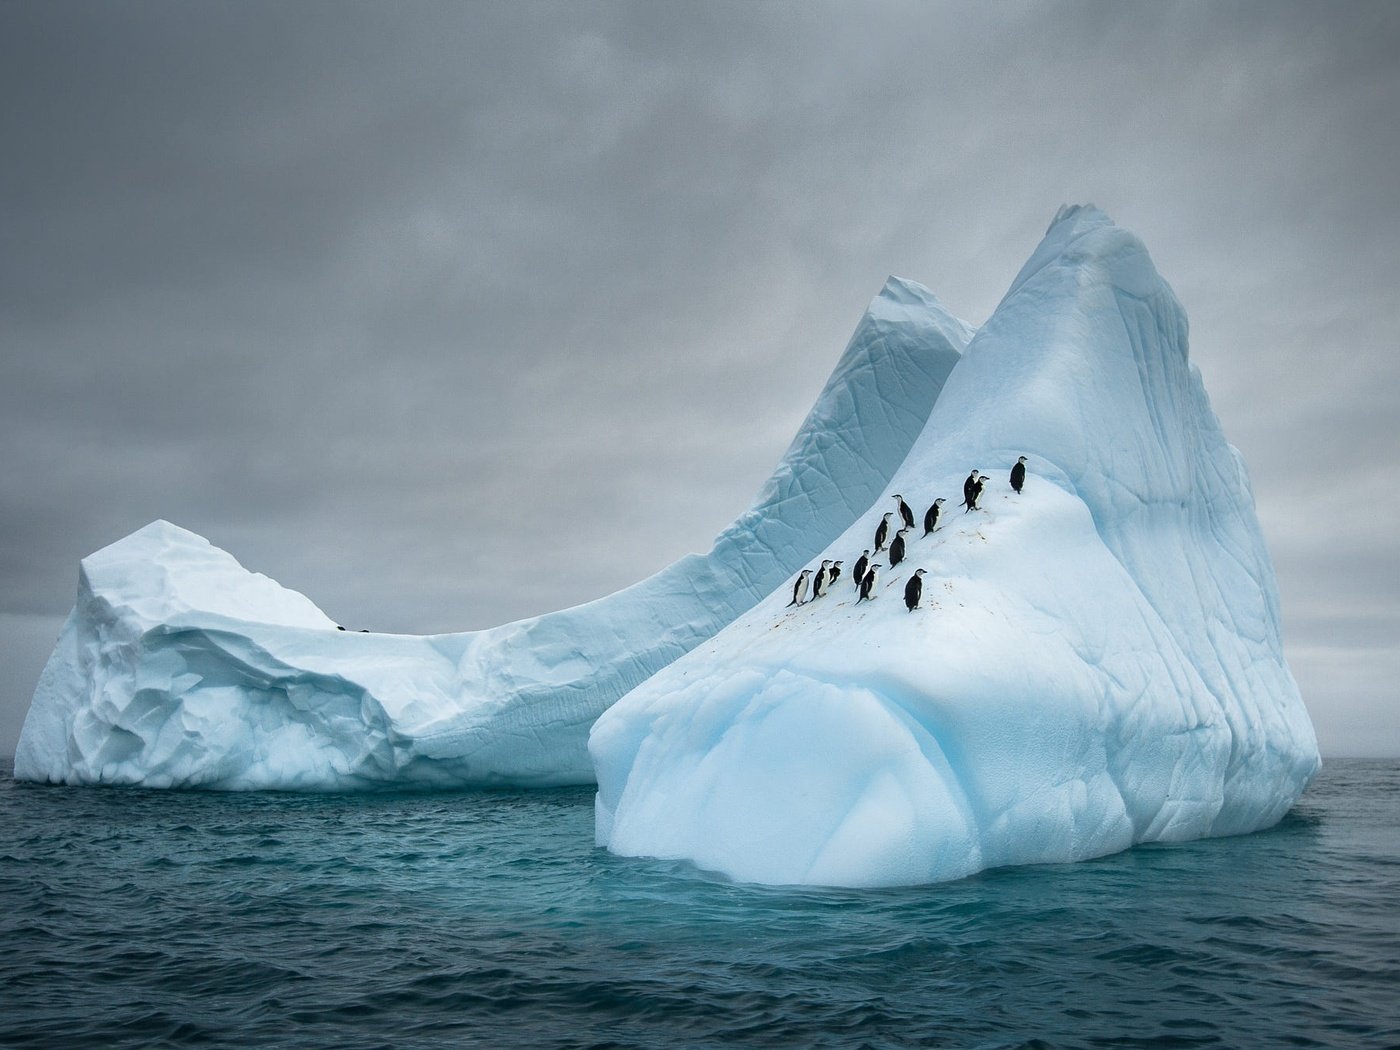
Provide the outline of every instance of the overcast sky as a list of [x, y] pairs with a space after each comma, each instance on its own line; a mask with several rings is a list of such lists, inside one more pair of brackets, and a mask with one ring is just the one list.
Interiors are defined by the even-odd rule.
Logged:
[[969, 322], [984, 322], [1062, 202], [1093, 202], [1143, 238], [1192, 319], [1192, 350], [1229, 439], [1243, 451], [1281, 584], [1287, 652], [1326, 754], [1400, 754], [1400, 490], [1396, 477], [1400, 356], [1400, 4], [838, 4], [80, 3], [7, 1], [0, 13], [0, 753], [11, 754], [36, 679], [74, 597], [78, 558], [159, 517], [192, 529], [351, 626], [412, 633], [479, 628], [605, 595], [699, 549], [746, 506], [787, 446], [869, 301], [890, 273], [920, 281]]

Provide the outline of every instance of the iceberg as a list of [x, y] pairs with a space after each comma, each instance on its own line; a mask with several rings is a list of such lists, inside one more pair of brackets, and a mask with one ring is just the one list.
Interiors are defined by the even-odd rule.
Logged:
[[[1141, 844], [1236, 834], [1269, 827], [1286, 814], [1320, 766], [1314, 730], [1282, 652], [1277, 591], [1241, 456], [1226, 441], [1188, 352], [1186, 314], [1139, 240], [1092, 206], [1063, 208], [997, 308], [963, 353], [907, 458], [860, 519], [814, 558], [857, 559], [899, 492], [921, 513], [937, 496], [948, 498], [936, 531], [910, 530], [905, 561], [883, 572], [871, 601], [860, 601], [847, 578], [828, 595], [791, 607], [791, 579], [710, 639], [655, 674], [602, 714], [589, 738], [597, 776], [595, 839], [617, 855], [681, 859], [741, 881], [866, 887], [931, 883], [997, 866], [1082, 860]], [[975, 467], [989, 477], [976, 509], [960, 508], [964, 476]], [[920, 605], [906, 609], [905, 582], [925, 568]], [[1024, 454], [1030, 474], [1019, 494], [1009, 485], [1009, 468]]]
[[37, 686], [18, 744], [14, 776], [36, 782], [218, 789], [362, 790], [411, 787], [530, 786], [594, 783], [586, 736], [595, 718], [615, 700], [747, 610], [850, 525], [903, 462], [972, 331], [917, 284], [892, 278], [870, 305], [797, 436], [751, 508], [718, 536], [709, 554], [689, 556], [634, 586], [582, 606], [477, 632], [428, 637], [342, 632], [310, 600], [240, 566], [233, 557], [192, 533], [160, 520], [81, 560], [77, 600]]

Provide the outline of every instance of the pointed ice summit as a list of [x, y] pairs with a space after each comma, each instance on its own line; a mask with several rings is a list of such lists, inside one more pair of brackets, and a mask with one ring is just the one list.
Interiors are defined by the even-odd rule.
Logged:
[[[1313, 729], [1282, 653], [1276, 587], [1241, 458], [1226, 442], [1188, 353], [1185, 313], [1138, 240], [1090, 207], [1063, 209], [995, 312], [967, 347], [906, 459], [863, 516], [815, 558], [855, 560], [898, 493], [921, 509], [946, 496], [940, 527], [927, 537], [911, 531], [904, 562], [883, 572], [871, 601], [860, 601], [849, 583], [818, 601], [787, 609], [791, 580], [715, 636], [632, 691], [597, 720], [589, 742], [597, 771], [596, 840], [618, 854], [684, 859], [738, 879], [777, 884], [873, 886], [943, 881], [993, 866], [1088, 859], [1140, 843], [1242, 833], [1270, 826], [1290, 808], [1320, 765]], [[958, 508], [964, 478], [974, 467], [990, 477], [975, 510]], [[907, 610], [903, 597], [907, 578], [925, 568], [920, 605]], [[1008, 471], [1022, 454], [1030, 470], [1022, 493], [1011, 490]]]
[[720, 535], [708, 555], [692, 555], [630, 588], [582, 606], [474, 633], [421, 637], [341, 632], [310, 600], [240, 566], [233, 557], [194, 534], [159, 520], [82, 560], [76, 604], [41, 678], [16, 751], [15, 776], [29, 781], [229, 789], [356, 790], [413, 786], [543, 785], [593, 782], [586, 735], [597, 716], [624, 693], [750, 608], [850, 525], [902, 462], [972, 332], [919, 286], [892, 278], [867, 311], [806, 421], [753, 506]]

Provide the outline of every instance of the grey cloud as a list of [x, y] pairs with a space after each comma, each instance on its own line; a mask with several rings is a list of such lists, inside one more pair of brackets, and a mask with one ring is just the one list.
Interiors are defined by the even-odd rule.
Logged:
[[[49, 622], [71, 603], [75, 559], [158, 516], [194, 529], [353, 624], [422, 632], [481, 626], [606, 594], [697, 548], [744, 507], [785, 447], [870, 297], [891, 272], [920, 280], [971, 321], [987, 317], [1061, 202], [1091, 200], [1141, 235], [1192, 316], [1193, 348], [1229, 437], [1244, 452], [1279, 568], [1290, 650], [1308, 654], [1307, 700], [1332, 739], [1363, 739], [1365, 719], [1394, 726], [1378, 641], [1337, 680], [1319, 672], [1343, 637], [1378, 638], [1344, 610], [1393, 625], [1394, 499], [1370, 484], [1372, 464], [1396, 458], [1397, 189], [1400, 26], [1390, 5], [1210, 4], [809, 5], [21, 3], [0, 5], [0, 448], [0, 612]], [[0, 641], [6, 652], [34, 644], [32, 630]]]

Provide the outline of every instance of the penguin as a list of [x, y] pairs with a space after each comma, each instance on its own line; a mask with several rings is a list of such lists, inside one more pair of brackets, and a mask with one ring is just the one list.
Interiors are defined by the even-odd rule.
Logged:
[[872, 600], [875, 595], [876, 586], [878, 582], [878, 571], [881, 566], [877, 563], [872, 562], [869, 567], [860, 585], [860, 595], [856, 604], [866, 600]]
[[827, 575], [826, 590], [829, 590], [835, 583], [841, 574], [841, 566], [844, 564], [842, 560], [834, 560], [828, 570]]
[[900, 494], [894, 494], [892, 498], [897, 501], [897, 510], [905, 526], [911, 528], [914, 526], [914, 517], [911, 509]]
[[894, 512], [884, 513], [882, 520], [877, 527], [874, 539], [876, 553], [880, 552], [884, 550], [886, 541], [889, 535], [890, 523], [890, 519]]
[[906, 544], [904, 536], [908, 529], [907, 527], [899, 530], [890, 544], [889, 551], [889, 566], [892, 570], [904, 559]]
[[935, 499], [934, 503], [930, 506], [924, 517], [924, 531], [923, 535], [926, 536], [936, 529], [941, 511], [941, 505], [946, 501], [942, 497]]
[[821, 565], [814, 576], [812, 586], [812, 595], [813, 599], [823, 596], [827, 582], [827, 572], [831, 562], [830, 558], [822, 561]]
[[904, 592], [905, 604], [911, 613], [919, 604], [922, 592], [922, 576], [926, 573], [926, 569], [920, 568], [911, 576], [906, 584]]
[[856, 562], [853, 568], [852, 578], [855, 586], [858, 592], [870, 562], [870, 550], [867, 549], [863, 551], [862, 555]]
[[1026, 476], [1026, 469], [1025, 465], [1027, 457], [1022, 455], [1011, 469], [1010, 476], [1010, 482], [1011, 486], [1016, 493], [1020, 495]]
[[985, 475], [979, 475], [972, 487], [969, 495], [970, 501], [965, 512], [966, 513], [973, 509], [978, 509], [977, 502], [983, 490], [985, 484], [990, 478]]
[[963, 487], [964, 495], [964, 500], [961, 505], [967, 507], [971, 503], [976, 501], [973, 495], [973, 489], [976, 484], [979, 473], [977, 469], [973, 469], [969, 476], [965, 479]]
[[794, 584], [792, 601], [788, 602], [789, 607], [793, 605], [800, 605], [804, 603], [808, 586], [808, 580], [812, 571], [808, 569], [803, 569]]

